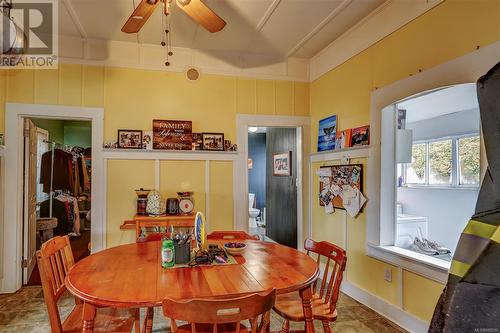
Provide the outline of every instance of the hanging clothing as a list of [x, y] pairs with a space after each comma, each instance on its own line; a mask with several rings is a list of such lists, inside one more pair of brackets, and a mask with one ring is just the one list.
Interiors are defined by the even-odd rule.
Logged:
[[[65, 203], [58, 200], [52, 199], [52, 217], [57, 218], [57, 226], [54, 230], [54, 236], [59, 235], [65, 235], [73, 230], [73, 225], [70, 225], [68, 217], [67, 209]], [[40, 205], [40, 217], [50, 217], [50, 198], [49, 200], [43, 201]]]
[[[73, 177], [73, 164], [72, 162], [73, 156], [65, 151], [58, 149], [54, 149], [54, 162], [52, 186], [52, 190], [63, 190], [72, 191], [74, 185], [72, 181]], [[46, 193], [50, 193], [51, 174], [52, 162], [52, 151], [48, 151], [42, 155], [40, 173], [40, 182], [43, 186], [43, 191]]]

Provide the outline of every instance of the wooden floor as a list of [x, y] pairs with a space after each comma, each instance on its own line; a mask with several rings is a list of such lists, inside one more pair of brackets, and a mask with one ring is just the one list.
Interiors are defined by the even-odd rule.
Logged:
[[[13, 294], [5, 295], [0, 295], [0, 332], [27, 333], [50, 332], [50, 328], [42, 291], [40, 286], [25, 286], [19, 291]], [[382, 317], [377, 313], [345, 295], [341, 294], [338, 305], [338, 321], [332, 325], [334, 333], [401, 333], [405, 331], [386, 319]], [[169, 321], [164, 319], [160, 308], [155, 310], [154, 332], [170, 332]], [[59, 303], [61, 316], [66, 317], [74, 304], [73, 299], [68, 295], [64, 295]], [[276, 331], [281, 328], [282, 320], [275, 313], [272, 316], [271, 330]], [[315, 323], [317, 332], [324, 332], [320, 323]], [[292, 328], [297, 329], [302, 328], [303, 325], [293, 323]]]

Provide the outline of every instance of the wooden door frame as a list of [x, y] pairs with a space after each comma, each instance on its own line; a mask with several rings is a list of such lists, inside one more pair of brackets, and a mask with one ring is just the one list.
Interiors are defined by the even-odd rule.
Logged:
[[22, 234], [23, 214], [22, 209], [23, 191], [22, 172], [20, 172], [24, 157], [23, 150], [23, 118], [44, 118], [82, 120], [92, 121], [92, 196], [93, 206], [91, 211], [92, 227], [91, 234], [92, 252], [98, 251], [106, 247], [106, 224], [103, 215], [105, 202], [104, 173], [104, 161], [102, 155], [104, 108], [95, 108], [51, 105], [7, 103], [5, 115], [5, 141], [4, 204], [4, 211], [3, 259], [3, 275], [0, 280], [0, 293], [8, 293], [17, 291], [22, 286], [22, 271], [21, 262], [23, 253]]
[[248, 127], [272, 127], [297, 128], [297, 178], [300, 185], [297, 189], [297, 245], [299, 250], [303, 249], [304, 232], [303, 223], [303, 209], [308, 206], [303, 202], [307, 195], [307, 187], [304, 183], [304, 174], [308, 174], [304, 168], [308, 168], [308, 164], [303, 162], [308, 160], [306, 158], [308, 140], [310, 124], [310, 117], [300, 116], [283, 116], [261, 115], [239, 114], [236, 118], [236, 122], [238, 149], [238, 156], [236, 162], [236, 166], [233, 170], [234, 216], [234, 229], [248, 231], [248, 168], [247, 164], [248, 156]]

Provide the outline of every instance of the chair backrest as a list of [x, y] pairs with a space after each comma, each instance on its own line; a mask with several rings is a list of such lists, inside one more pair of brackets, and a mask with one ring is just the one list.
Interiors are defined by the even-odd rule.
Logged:
[[343, 277], [343, 273], [346, 267], [347, 258], [345, 250], [335, 245], [325, 241], [317, 242], [310, 239], [306, 239], [304, 245], [308, 255], [312, 252], [313, 253], [317, 254], [317, 261], [318, 265], [323, 262], [325, 266], [320, 285], [318, 287], [318, 280], [313, 284], [313, 288], [317, 295], [323, 299], [324, 303], [329, 305], [330, 314], [334, 312], [336, 308], [336, 304], [339, 296], [340, 287]]
[[44, 295], [45, 302], [47, 306], [52, 332], [62, 332], [62, 327], [57, 302], [66, 290], [65, 282], [65, 278], [69, 270], [74, 264], [74, 259], [68, 236], [57, 236], [43, 243], [40, 250], [36, 252], [37, 261]]
[[250, 235], [247, 233], [243, 231], [215, 231], [207, 235], [207, 239], [212, 240], [230, 240], [234, 239], [247, 240], [260, 240], [260, 237], [257, 235]]
[[[175, 320], [179, 320], [186, 321], [191, 324], [192, 333], [196, 333], [196, 324], [213, 324], [213, 333], [217, 333], [217, 324], [222, 324], [235, 323], [235, 332], [239, 332], [240, 323], [244, 320], [250, 320], [252, 333], [263, 332], [268, 324], [269, 317], [267, 314], [271, 309], [275, 301], [275, 290], [271, 289], [261, 293], [256, 293], [241, 297], [226, 299], [194, 299], [183, 301], [175, 300], [167, 298], [163, 302], [163, 310], [165, 317], [170, 318], [172, 322], [173, 333], [176, 332]], [[263, 315], [260, 324], [258, 322], [258, 316]]]

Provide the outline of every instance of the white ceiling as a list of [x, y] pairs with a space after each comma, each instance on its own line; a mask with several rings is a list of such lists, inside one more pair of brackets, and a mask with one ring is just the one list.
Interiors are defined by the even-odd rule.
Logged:
[[[386, 0], [203, 0], [206, 4], [227, 22], [227, 26], [219, 33], [211, 34], [198, 25], [175, 5], [172, 5], [172, 12], [170, 16], [173, 46], [195, 49], [214, 54], [221, 52], [253, 53], [267, 56], [276, 60], [281, 60], [287, 57], [310, 58], [356, 24]], [[59, 25], [60, 35], [84, 38], [156, 44], [160, 44], [162, 31], [161, 26], [162, 13], [159, 7], [138, 34], [124, 34], [120, 29], [139, 0], [61, 0], [60, 4]]]
[[472, 83], [458, 85], [428, 93], [408, 100], [398, 104], [398, 108], [407, 110], [406, 121], [410, 123], [422, 120], [429, 119], [452, 113], [479, 108], [476, 90], [476, 84]]

